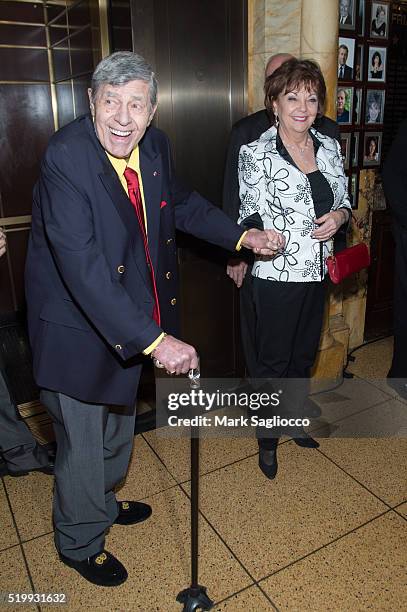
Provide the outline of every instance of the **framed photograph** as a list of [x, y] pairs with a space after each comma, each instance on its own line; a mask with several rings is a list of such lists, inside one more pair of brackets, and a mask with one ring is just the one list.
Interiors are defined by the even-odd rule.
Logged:
[[385, 95], [385, 90], [372, 90], [368, 89], [366, 94], [365, 111], [365, 124], [383, 124], [384, 109]]
[[359, 156], [359, 132], [354, 132], [352, 135], [351, 159], [351, 163], [352, 167], [358, 166]]
[[379, 47], [369, 46], [368, 53], [368, 64], [367, 68], [368, 80], [370, 82], [379, 82], [384, 83], [386, 76], [386, 71], [387, 49], [384, 47]]
[[358, 7], [358, 35], [360, 36], [364, 36], [365, 28], [365, 0], [359, 0]]
[[354, 68], [354, 79], [358, 81], [362, 81], [363, 79], [363, 54], [364, 46], [360, 44], [356, 47], [355, 55]]
[[358, 207], [358, 173], [356, 172], [352, 172], [349, 183], [349, 192], [351, 199], [351, 205], [353, 210], [356, 210]]
[[337, 115], [336, 119], [338, 123], [348, 125], [352, 123], [353, 95], [353, 87], [340, 87], [340, 85], [337, 89]]
[[350, 132], [346, 133], [341, 133], [340, 137], [340, 141], [341, 151], [344, 168], [345, 170], [349, 169], [350, 161], [350, 151], [351, 137], [351, 133]]
[[348, 81], [353, 79], [353, 71], [355, 55], [355, 39], [351, 38], [339, 37], [338, 56], [338, 80]]
[[339, 29], [355, 30], [355, 8], [356, 0], [339, 0]]
[[385, 2], [372, 2], [371, 14], [370, 35], [371, 38], [377, 38], [386, 39], [388, 38], [389, 20], [389, 5]]
[[373, 166], [377, 166], [380, 164], [381, 156], [382, 134], [381, 132], [366, 132], [364, 136], [363, 157], [363, 165], [367, 167]]
[[356, 124], [360, 124], [362, 119], [361, 113], [362, 111], [362, 100], [363, 92], [362, 88], [356, 88], [355, 91], [354, 112], [354, 123]]

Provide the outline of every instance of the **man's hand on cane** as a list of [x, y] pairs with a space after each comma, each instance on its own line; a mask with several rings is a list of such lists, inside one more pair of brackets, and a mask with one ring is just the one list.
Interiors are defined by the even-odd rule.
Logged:
[[6, 238], [5, 234], [3, 230], [0, 230], [0, 257], [5, 254], [6, 250]]
[[155, 365], [166, 369], [168, 373], [177, 375], [186, 373], [199, 367], [199, 361], [198, 356], [194, 347], [181, 341], [170, 335], [166, 335], [154, 350], [152, 351], [151, 356], [153, 358]]

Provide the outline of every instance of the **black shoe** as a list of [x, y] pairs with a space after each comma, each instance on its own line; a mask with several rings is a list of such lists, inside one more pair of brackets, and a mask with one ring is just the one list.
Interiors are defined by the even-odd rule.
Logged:
[[74, 569], [87, 580], [92, 583], [101, 586], [111, 587], [119, 585], [126, 581], [128, 574], [125, 568], [120, 561], [107, 551], [104, 550], [82, 561], [78, 561], [68, 558], [59, 553], [60, 560], [68, 566]]
[[118, 516], [114, 522], [117, 524], [126, 525], [130, 525], [138, 523], [144, 521], [150, 517], [152, 513], [152, 508], [147, 504], [139, 502], [129, 501], [122, 501], [118, 502], [119, 510]]
[[52, 460], [49, 460], [48, 464], [42, 467], [34, 468], [26, 470], [16, 471], [11, 470], [7, 469], [6, 475], [13, 477], [18, 477], [25, 476], [32, 472], [40, 472], [49, 475], [54, 475], [54, 464]]
[[305, 431], [301, 433], [301, 437], [294, 437], [293, 439], [296, 444], [301, 447], [308, 448], [319, 448], [320, 444], [308, 434]]
[[321, 416], [321, 409], [312, 399], [308, 398], [306, 399], [304, 406], [304, 415], [305, 417], [316, 418], [320, 416]]
[[259, 466], [264, 475], [269, 479], [274, 479], [276, 475], [278, 467], [277, 456], [277, 449], [271, 450], [265, 449], [261, 447], [259, 449]]

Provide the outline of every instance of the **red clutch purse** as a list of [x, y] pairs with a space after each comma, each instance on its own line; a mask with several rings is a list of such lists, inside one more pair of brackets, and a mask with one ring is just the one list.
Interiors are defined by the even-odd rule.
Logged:
[[352, 274], [370, 266], [370, 258], [369, 251], [365, 243], [360, 243], [345, 249], [334, 256], [328, 257], [326, 261], [329, 275], [333, 283], [338, 284], [344, 279]]

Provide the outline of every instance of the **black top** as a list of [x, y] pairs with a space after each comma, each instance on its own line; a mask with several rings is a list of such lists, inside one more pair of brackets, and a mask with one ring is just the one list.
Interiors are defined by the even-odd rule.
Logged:
[[330, 211], [332, 207], [334, 199], [332, 190], [327, 180], [319, 169], [308, 174], [307, 177], [310, 183], [316, 218], [318, 218]]

